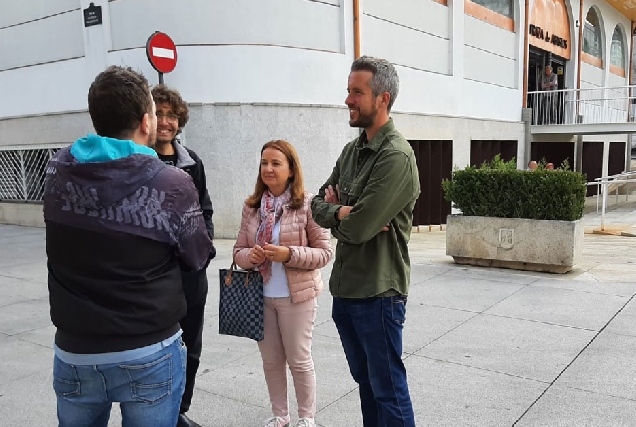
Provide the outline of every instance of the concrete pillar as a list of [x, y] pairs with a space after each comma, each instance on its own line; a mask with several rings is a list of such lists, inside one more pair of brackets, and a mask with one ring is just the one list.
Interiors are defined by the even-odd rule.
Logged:
[[[464, 0], [448, 0], [448, 6], [450, 11], [451, 55], [451, 62], [450, 67], [454, 88], [459, 95], [463, 92], [464, 78]], [[462, 168], [470, 165], [470, 136], [463, 132], [455, 132], [453, 138], [453, 165]], [[468, 147], [468, 150], [462, 149], [462, 147]], [[460, 95], [457, 99], [461, 99]]]
[[523, 155], [518, 161], [517, 164], [519, 169], [525, 169], [528, 163], [531, 159], [531, 152], [532, 136], [531, 132], [532, 108], [522, 108], [522, 120], [525, 126], [525, 135]]
[[583, 135], [578, 135], [576, 136], [575, 145], [575, 155], [574, 164], [573, 166], [575, 171], [580, 172], [582, 172], [582, 166], [583, 140]]
[[109, 65], [107, 61], [107, 54], [112, 48], [112, 39], [110, 29], [110, 18], [109, 14], [110, 8], [110, 3], [106, 0], [81, 0], [81, 6], [82, 10], [87, 9], [92, 2], [96, 6], [101, 6], [102, 12], [102, 24], [83, 28], [86, 60], [86, 76], [88, 83], [92, 82], [96, 75], [102, 71]]
[[[584, 142], [583, 139], [583, 135], [576, 135], [575, 144], [575, 159], [573, 167], [576, 172], [582, 172], [582, 160], [583, 146]], [[583, 119], [583, 115], [578, 115], [576, 119], [576, 123], [582, 123]]]
[[465, 18], [464, 11], [464, 0], [450, 0], [448, 6], [451, 11], [451, 47], [452, 51], [450, 68], [452, 73], [455, 86], [459, 91], [463, 86], [464, 72], [464, 22]]
[[624, 171], [628, 172], [631, 171], [631, 150], [633, 138], [633, 134], [628, 134], [627, 136], [627, 140], [625, 154], [625, 167]]

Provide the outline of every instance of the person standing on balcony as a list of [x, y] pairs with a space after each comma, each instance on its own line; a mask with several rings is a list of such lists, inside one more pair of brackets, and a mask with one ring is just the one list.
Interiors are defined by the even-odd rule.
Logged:
[[[557, 122], [556, 117], [557, 117], [556, 110], [558, 104], [557, 93], [544, 93], [544, 105], [543, 124], [553, 124]], [[558, 80], [557, 76], [553, 71], [552, 67], [549, 65], [545, 67], [545, 73], [541, 81], [541, 91], [554, 91], [558, 90]]]
[[553, 71], [552, 67], [549, 65], [545, 67], [545, 73], [542, 79], [541, 84], [541, 89], [544, 91], [549, 91], [558, 90], [558, 80], [557, 76]]
[[[189, 115], [187, 104], [183, 100], [179, 92], [161, 84], [152, 88], [152, 94], [156, 104], [157, 126], [156, 151], [160, 160], [169, 165], [177, 167], [190, 175], [198, 193], [198, 197], [209, 238], [214, 240], [214, 226], [212, 221], [213, 207], [207, 188], [206, 177], [203, 163], [194, 151], [180, 144], [181, 131], [188, 121]], [[181, 272], [181, 279], [187, 305], [187, 314], [179, 321], [183, 332], [182, 338], [187, 348], [187, 366], [185, 388], [182, 399], [177, 427], [200, 427], [200, 425], [187, 417], [185, 413], [189, 410], [193, 394], [196, 374], [199, 366], [202, 349], [202, 339], [204, 320], [204, 312], [208, 291], [208, 282], [205, 268], [197, 271], [189, 271], [185, 270]], [[208, 259], [214, 258], [216, 251], [213, 245]]]

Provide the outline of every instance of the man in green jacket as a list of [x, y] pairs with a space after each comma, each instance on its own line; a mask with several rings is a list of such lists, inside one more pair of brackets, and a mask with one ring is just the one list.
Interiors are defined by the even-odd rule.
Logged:
[[348, 82], [348, 96], [345, 101], [350, 113], [350, 126], [364, 129], [361, 135], [346, 145], [336, 163], [331, 175], [312, 202], [313, 217], [320, 226], [330, 229], [338, 241], [335, 260], [330, 280], [330, 291], [334, 298], [332, 316], [337, 327], [353, 378], [359, 385], [364, 427], [415, 427], [414, 415], [408, 388], [405, 368], [402, 359], [402, 333], [410, 276], [410, 262], [408, 247], [412, 225], [413, 209], [420, 192], [418, 172], [414, 152], [403, 136], [397, 131], [389, 114], [399, 89], [399, 78], [393, 65], [386, 60], [364, 56], [353, 62]]

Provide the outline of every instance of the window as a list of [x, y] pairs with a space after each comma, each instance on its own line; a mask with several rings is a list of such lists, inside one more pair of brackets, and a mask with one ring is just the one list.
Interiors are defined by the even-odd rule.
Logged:
[[585, 21], [583, 33], [583, 51], [588, 54], [597, 58], [602, 59], [601, 39], [600, 26], [598, 16], [594, 9], [590, 8], [587, 14]]
[[616, 26], [612, 38], [611, 48], [610, 55], [610, 64], [625, 70], [625, 64], [624, 45], [623, 40], [624, 40], [622, 32], [619, 26]]
[[513, 4], [511, 0], [472, 0], [473, 2], [485, 7], [499, 14], [506, 16], [506, 17], [514, 19], [514, 11]]

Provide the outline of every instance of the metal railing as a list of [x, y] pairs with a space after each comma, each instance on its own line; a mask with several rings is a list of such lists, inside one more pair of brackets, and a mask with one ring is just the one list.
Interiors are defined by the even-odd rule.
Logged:
[[[609, 176], [597, 178], [592, 182], [587, 183], [588, 186], [595, 185], [597, 186], [597, 214], [599, 209], [599, 191], [602, 196], [601, 219], [601, 231], [605, 231], [605, 216], [607, 204], [607, 200], [609, 191], [609, 186], [615, 184], [624, 184], [629, 183], [636, 184], [636, 179], [630, 179], [632, 178], [636, 178], [636, 171], [632, 172], [625, 172]], [[619, 203], [619, 198], [618, 185], [616, 188], [616, 203]], [[629, 191], [625, 191], [625, 201], [629, 201]]]
[[45, 169], [48, 162], [55, 152], [69, 144], [52, 144], [50, 145], [28, 146], [18, 146], [0, 147], [0, 202], [8, 201], [17, 202], [41, 202], [44, 194]]
[[532, 108], [532, 125], [586, 124], [621, 123], [633, 121], [636, 104], [636, 86], [618, 86], [616, 87], [603, 87], [588, 89], [568, 89], [548, 91], [538, 91], [528, 92], [528, 106]]

